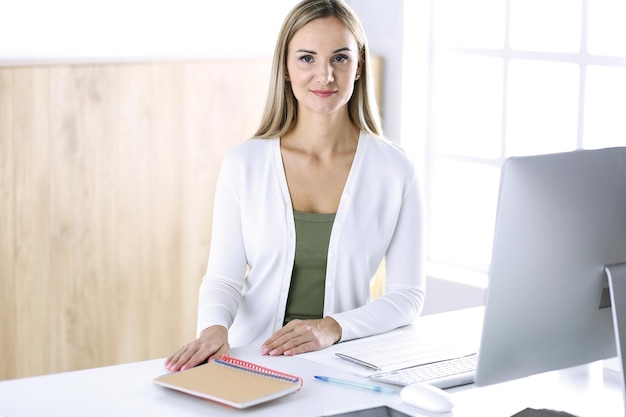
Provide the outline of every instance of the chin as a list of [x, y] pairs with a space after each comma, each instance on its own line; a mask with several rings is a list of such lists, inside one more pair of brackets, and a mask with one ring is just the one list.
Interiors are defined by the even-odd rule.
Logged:
[[347, 103], [336, 103], [332, 104], [326, 103], [322, 105], [319, 104], [315, 105], [304, 105], [309, 111], [320, 114], [327, 114], [329, 115], [343, 110], [347, 107]]

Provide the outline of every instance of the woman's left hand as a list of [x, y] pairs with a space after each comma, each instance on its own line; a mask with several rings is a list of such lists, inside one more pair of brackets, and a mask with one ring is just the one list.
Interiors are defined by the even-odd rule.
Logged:
[[328, 316], [322, 319], [312, 320], [293, 320], [276, 332], [261, 346], [261, 354], [270, 356], [283, 355], [288, 356], [322, 349], [330, 346], [340, 340], [342, 332], [341, 326], [331, 317]]

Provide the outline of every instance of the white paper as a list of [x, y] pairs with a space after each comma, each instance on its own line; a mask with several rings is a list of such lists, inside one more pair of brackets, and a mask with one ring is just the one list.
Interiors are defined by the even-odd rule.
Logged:
[[[299, 355], [299, 357], [327, 366], [361, 376], [366, 377], [382, 372], [391, 371], [417, 365], [465, 356], [478, 352], [480, 337], [480, 322], [475, 326], [462, 324], [468, 321], [466, 317], [459, 317], [463, 320], [448, 322], [449, 326], [442, 326], [441, 320], [426, 316], [417, 320], [415, 324], [378, 335], [337, 344], [322, 350]], [[334, 354], [338, 352], [353, 357], [379, 367], [381, 371], [374, 371], [339, 358]]]

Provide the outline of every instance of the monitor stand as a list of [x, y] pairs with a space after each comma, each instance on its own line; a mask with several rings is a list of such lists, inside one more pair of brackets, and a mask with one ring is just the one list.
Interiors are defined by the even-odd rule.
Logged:
[[622, 393], [624, 400], [625, 411], [626, 409], [626, 263], [621, 264], [606, 266], [605, 271], [608, 279], [610, 292], [616, 347], [620, 374], [620, 382], [622, 386]]

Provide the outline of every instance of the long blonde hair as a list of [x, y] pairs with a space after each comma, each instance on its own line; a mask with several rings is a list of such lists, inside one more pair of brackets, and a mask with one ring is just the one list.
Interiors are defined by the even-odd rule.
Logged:
[[297, 102], [290, 85], [285, 78], [286, 70], [286, 56], [289, 43], [297, 31], [311, 21], [318, 18], [335, 17], [342, 21], [355, 38], [359, 49], [362, 68], [359, 80], [355, 82], [354, 92], [348, 103], [348, 111], [350, 119], [361, 130], [374, 136], [382, 136], [382, 123], [375, 99], [369, 50], [365, 34], [361, 22], [349, 6], [341, 0], [303, 0], [291, 10], [285, 19], [278, 37], [274, 53], [269, 90], [265, 110], [259, 127], [254, 136], [260, 138], [273, 138], [282, 136], [286, 133], [295, 125], [297, 118]]

